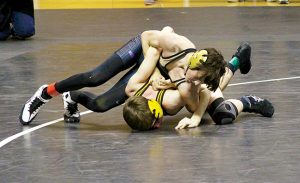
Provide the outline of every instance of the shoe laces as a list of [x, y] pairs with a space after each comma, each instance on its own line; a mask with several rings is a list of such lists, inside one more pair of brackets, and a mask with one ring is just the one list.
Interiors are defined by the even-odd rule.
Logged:
[[249, 96], [252, 98], [257, 102], [258, 102], [258, 103], [263, 101], [265, 99], [262, 99], [256, 96]]
[[30, 111], [31, 115], [33, 113], [39, 109], [43, 104], [46, 104], [37, 97], [30, 103], [29, 113]]

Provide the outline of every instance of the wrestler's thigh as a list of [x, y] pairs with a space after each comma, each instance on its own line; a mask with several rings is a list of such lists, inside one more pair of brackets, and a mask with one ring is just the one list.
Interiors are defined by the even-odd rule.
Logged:
[[221, 91], [219, 87], [215, 92], [211, 92], [210, 100], [209, 101], [209, 105], [218, 98], [224, 98], [222, 91]]

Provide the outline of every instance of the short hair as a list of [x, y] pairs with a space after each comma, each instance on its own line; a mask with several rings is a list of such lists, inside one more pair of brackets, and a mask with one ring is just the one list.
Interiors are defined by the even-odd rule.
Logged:
[[126, 122], [132, 129], [141, 131], [150, 130], [155, 119], [155, 117], [151, 112], [148, 105], [148, 99], [145, 98], [141, 96], [132, 96], [126, 101], [124, 106], [123, 109], [123, 117]]
[[205, 72], [204, 76], [203, 77], [203, 82], [207, 85], [210, 90], [214, 91], [219, 87], [220, 79], [224, 74], [226, 70], [225, 69], [225, 68], [227, 64], [223, 57], [223, 55], [218, 51], [214, 48], [206, 48], [202, 50], [206, 50], [208, 53], [207, 60], [192, 70], [201, 70]]

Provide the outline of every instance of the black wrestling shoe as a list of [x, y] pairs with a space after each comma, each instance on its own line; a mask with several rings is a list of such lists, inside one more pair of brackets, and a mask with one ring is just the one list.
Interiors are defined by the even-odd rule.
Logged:
[[65, 111], [64, 116], [64, 121], [67, 123], [79, 123], [80, 121], [80, 112], [79, 112], [77, 103], [72, 100], [70, 94], [70, 92], [66, 92], [62, 94], [64, 106]]
[[248, 95], [250, 96], [243, 96], [241, 99], [241, 101], [244, 103], [242, 104], [247, 103], [247, 106], [245, 106], [243, 112], [257, 113], [262, 115], [265, 117], [272, 117], [274, 113], [274, 108], [271, 102], [270, 102], [266, 99], [262, 99], [256, 96]]
[[29, 125], [34, 118], [35, 118], [39, 111], [42, 106], [50, 100], [47, 100], [42, 98], [42, 94], [43, 90], [49, 85], [42, 85], [31, 98], [24, 104], [20, 114], [19, 117], [19, 121], [24, 125]]
[[251, 48], [249, 44], [247, 43], [242, 43], [238, 48], [236, 52], [232, 57], [237, 57], [239, 60], [240, 66], [239, 70], [240, 69], [241, 74], [247, 74], [250, 70], [252, 65], [251, 62], [250, 58], [251, 56]]

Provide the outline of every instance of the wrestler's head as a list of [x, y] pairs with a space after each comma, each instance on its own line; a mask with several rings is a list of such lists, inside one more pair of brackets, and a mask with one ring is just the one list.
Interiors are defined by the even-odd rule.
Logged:
[[207, 84], [207, 85], [210, 90], [214, 91], [218, 88], [220, 80], [220, 78], [224, 75], [225, 71], [226, 63], [221, 53], [215, 49], [213, 48], [205, 48], [194, 53], [189, 59], [189, 63], [188, 67], [186, 71], [186, 80], [189, 81], [199, 81], [202, 83]]
[[163, 115], [163, 111], [162, 108], [158, 102], [154, 100], [149, 100], [141, 96], [133, 96], [128, 99], [125, 104], [123, 110], [123, 115], [124, 119], [126, 122], [132, 129], [142, 131], [158, 128], [159, 128], [162, 122]]

